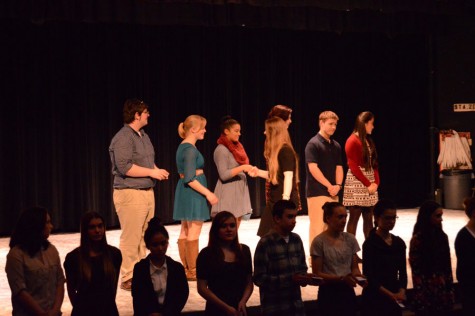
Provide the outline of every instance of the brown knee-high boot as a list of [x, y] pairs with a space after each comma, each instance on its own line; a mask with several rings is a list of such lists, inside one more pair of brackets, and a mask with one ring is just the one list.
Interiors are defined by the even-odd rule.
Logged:
[[188, 267], [186, 259], [186, 238], [182, 238], [184, 239], [178, 239], [178, 243], [177, 241], [178, 247], [179, 255], [184, 268], [186, 273], [188, 274]]
[[187, 279], [191, 281], [197, 280], [196, 279], [196, 262], [198, 255], [199, 244], [199, 240], [195, 240], [189, 241], [187, 239], [186, 244], [186, 260], [188, 267]]

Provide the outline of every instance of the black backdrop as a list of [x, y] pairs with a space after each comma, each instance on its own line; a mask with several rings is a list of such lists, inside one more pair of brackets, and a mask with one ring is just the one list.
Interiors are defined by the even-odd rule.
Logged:
[[[172, 172], [170, 180], [158, 184], [156, 191], [156, 214], [168, 222], [172, 222], [173, 196], [178, 177], [174, 160], [176, 148], [180, 141], [176, 130], [178, 125], [187, 115], [195, 113], [205, 116], [208, 120], [206, 139], [197, 145], [206, 158], [206, 174], [211, 188], [218, 177], [211, 157], [218, 135], [219, 118], [230, 113], [242, 123], [242, 140], [253, 164], [263, 167], [263, 123], [267, 113], [274, 104], [287, 104], [294, 109], [290, 133], [303, 165], [305, 143], [318, 131], [317, 116], [321, 111], [331, 109], [341, 117], [335, 137], [343, 146], [352, 129], [356, 115], [363, 110], [372, 110], [376, 116], [374, 136], [380, 156], [382, 181], [380, 195], [396, 200], [400, 206], [413, 206], [430, 195], [429, 179], [431, 170], [430, 149], [430, 36], [422, 33], [411, 33], [392, 35], [376, 32], [344, 33], [237, 27], [160, 26], [110, 23], [50, 22], [38, 24], [15, 20], [2, 20], [0, 36], [3, 46], [1, 57], [2, 77], [1, 95], [4, 111], [0, 133], [1, 156], [0, 204], [1, 234], [8, 234], [21, 208], [33, 204], [40, 204], [50, 209], [56, 229], [63, 231], [78, 231], [79, 216], [86, 210], [96, 210], [106, 215], [110, 226], [118, 225], [111, 197], [111, 182], [108, 146], [111, 138], [121, 126], [121, 109], [125, 98], [141, 97], [151, 106], [149, 124], [146, 128], [156, 149], [158, 165]], [[264, 181], [250, 179], [252, 202], [257, 217], [264, 204]], [[303, 198], [305, 176], [302, 171], [301, 193]]]

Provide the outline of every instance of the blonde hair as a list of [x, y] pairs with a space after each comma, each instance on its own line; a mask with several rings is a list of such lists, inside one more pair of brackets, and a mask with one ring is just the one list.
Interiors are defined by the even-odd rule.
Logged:
[[185, 120], [185, 121], [180, 123], [178, 126], [178, 132], [179, 136], [183, 139], [188, 135], [189, 131], [197, 128], [202, 129], [206, 126], [206, 119], [203, 117], [199, 115], [189, 115]]
[[296, 168], [294, 175], [297, 183], [299, 182], [299, 177], [298, 158], [293, 146], [288, 132], [287, 125], [284, 120], [278, 117], [273, 117], [266, 120], [265, 123], [266, 138], [264, 146], [264, 156], [268, 162], [269, 174], [269, 181], [276, 186], [278, 184], [277, 177], [277, 173], [279, 168], [278, 157], [279, 152], [284, 145], [289, 146], [292, 150], [294, 155]]
[[330, 111], [325, 111], [321, 113], [320, 113], [319, 117], [319, 121], [325, 122], [328, 119], [334, 119], [338, 121], [339, 119], [339, 117], [334, 112]]

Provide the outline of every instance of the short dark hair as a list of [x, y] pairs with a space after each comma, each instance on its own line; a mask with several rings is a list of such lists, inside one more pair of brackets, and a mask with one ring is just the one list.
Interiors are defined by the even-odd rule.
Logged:
[[280, 200], [276, 202], [273, 207], [272, 212], [273, 217], [276, 216], [281, 218], [283, 214], [286, 209], [292, 210], [296, 210], [297, 208], [294, 202], [293, 202], [289, 200]]
[[142, 114], [147, 108], [148, 110], [148, 105], [143, 101], [136, 98], [132, 98], [134, 99], [127, 99], [124, 104], [123, 111], [123, 120], [125, 124], [129, 124], [133, 122], [135, 118], [135, 113], [137, 113]]

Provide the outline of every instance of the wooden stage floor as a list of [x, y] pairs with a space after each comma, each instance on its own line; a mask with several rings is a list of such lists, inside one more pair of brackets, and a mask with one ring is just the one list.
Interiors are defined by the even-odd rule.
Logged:
[[[11, 315], [11, 294], [5, 274], [5, 262], [8, 251], [9, 238], [0, 238], [0, 315]], [[468, 221], [463, 211], [455, 210], [444, 210], [443, 227], [449, 238], [452, 256], [452, 265], [455, 277], [456, 258], [454, 248], [454, 241], [457, 233]], [[417, 209], [402, 209], [398, 211], [399, 218], [393, 233], [401, 237], [408, 247], [417, 214]], [[79, 232], [69, 234], [57, 234], [50, 236], [49, 240], [57, 247], [63, 262], [66, 254], [79, 245]], [[252, 219], [248, 221], [243, 221], [239, 230], [239, 236], [241, 243], [247, 244], [253, 253], [259, 240], [256, 234], [260, 219]], [[204, 311], [205, 302], [197, 292], [196, 287], [196, 282], [190, 282], [190, 295], [183, 312]], [[133, 315], [132, 302], [130, 292], [119, 289], [116, 299], [120, 314], [125, 316]], [[180, 225], [167, 225], [166, 227], [170, 235], [170, 243], [167, 254], [176, 260], [180, 262], [176, 241], [179, 234]], [[308, 216], [302, 215], [297, 217], [297, 224], [294, 231], [300, 235], [306, 247], [308, 243], [308, 227], [309, 223]], [[317, 294], [317, 287], [308, 286], [302, 288], [302, 296], [304, 301], [316, 300]], [[119, 243], [120, 230], [112, 230], [107, 232], [108, 243], [117, 247]], [[200, 242], [200, 249], [207, 245], [210, 222], [206, 222], [203, 227]], [[259, 290], [256, 286], [247, 306], [259, 306]], [[64, 302], [62, 307], [63, 315], [71, 315], [71, 305], [66, 291]], [[356, 236], [361, 248], [364, 238], [360, 220]], [[412, 288], [411, 271], [408, 264], [408, 273], [409, 281], [408, 288]], [[360, 294], [361, 290], [358, 286], [355, 291]], [[309, 256], [307, 248], [305, 253]]]

